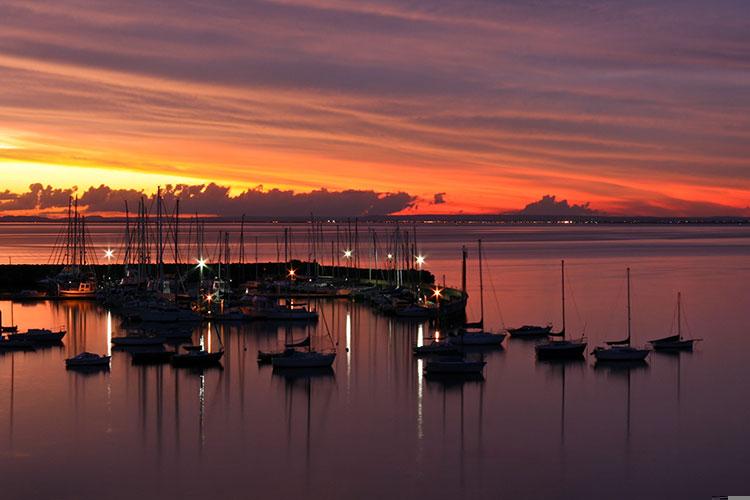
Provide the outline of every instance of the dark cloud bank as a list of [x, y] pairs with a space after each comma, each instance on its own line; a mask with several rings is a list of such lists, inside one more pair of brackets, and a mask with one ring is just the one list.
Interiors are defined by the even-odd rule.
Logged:
[[[251, 217], [290, 217], [305, 216], [312, 213], [318, 216], [375, 216], [392, 214], [411, 207], [417, 201], [416, 197], [404, 192], [392, 193], [380, 193], [369, 190], [330, 191], [322, 189], [304, 193], [274, 189], [265, 191], [261, 187], [247, 190], [232, 197], [229, 187], [211, 183], [207, 185], [169, 185], [162, 189], [162, 195], [168, 207], [173, 207], [179, 198], [181, 212], [234, 217], [244, 214]], [[87, 212], [100, 213], [124, 212], [126, 200], [131, 212], [136, 211], [140, 198], [145, 197], [148, 204], [153, 204], [154, 196], [135, 189], [115, 189], [102, 185], [79, 192], [76, 188], [68, 189], [32, 184], [27, 192], [16, 194], [8, 191], [0, 192], [0, 214], [16, 211], [36, 211], [49, 212], [66, 208], [71, 196], [78, 196], [78, 202]]]
[[603, 212], [590, 208], [589, 203], [579, 204], [569, 204], [567, 200], [557, 200], [555, 195], [544, 195], [540, 200], [527, 204], [525, 208], [513, 214], [520, 215], [547, 216], [573, 216], [596, 215], [605, 215]]

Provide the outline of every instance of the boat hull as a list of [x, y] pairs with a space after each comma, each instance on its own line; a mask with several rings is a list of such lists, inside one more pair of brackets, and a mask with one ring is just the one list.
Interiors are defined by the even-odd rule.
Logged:
[[165, 339], [160, 337], [115, 337], [111, 339], [111, 343], [115, 346], [121, 347], [138, 346], [155, 346], [162, 345], [165, 341]]
[[12, 340], [23, 340], [35, 343], [58, 343], [63, 339], [67, 332], [62, 330], [57, 332], [42, 330], [37, 331], [29, 330], [28, 332], [11, 334], [7, 337]]
[[515, 338], [534, 338], [545, 337], [549, 335], [551, 331], [551, 326], [547, 327], [522, 328], [511, 328], [507, 329], [508, 333]]
[[310, 355], [307, 353], [298, 353], [290, 356], [281, 356], [272, 358], [271, 363], [274, 368], [320, 368], [331, 367], [335, 359], [336, 355], [335, 353], [325, 354], [316, 353], [315, 355]]
[[650, 351], [646, 349], [640, 349], [629, 347], [617, 347], [613, 348], [596, 348], [593, 353], [597, 360], [597, 361], [610, 362], [621, 362], [644, 361], [648, 355]]
[[497, 346], [503, 343], [506, 336], [505, 334], [497, 333], [464, 333], [457, 337], [456, 343], [460, 345], [473, 346]]
[[692, 339], [688, 340], [662, 341], [653, 341], [649, 342], [654, 349], [654, 350], [673, 351], [681, 350], [686, 351], [692, 351], [694, 344], [695, 340]]
[[66, 359], [66, 367], [72, 368], [75, 367], [98, 367], [109, 366], [111, 357], [109, 356], [103, 356], [98, 359], [76, 359], [74, 358]]
[[541, 359], [565, 359], [582, 357], [588, 344], [584, 342], [554, 341], [535, 346], [536, 356]]

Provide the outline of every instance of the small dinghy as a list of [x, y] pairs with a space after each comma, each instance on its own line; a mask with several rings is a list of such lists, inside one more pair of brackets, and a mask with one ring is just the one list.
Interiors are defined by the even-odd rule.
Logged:
[[424, 372], [428, 374], [470, 374], [481, 373], [486, 363], [485, 361], [470, 361], [460, 357], [442, 357], [437, 359], [428, 360], [425, 364]]
[[576, 339], [565, 339], [566, 331], [565, 286], [565, 272], [564, 261], [561, 261], [562, 321], [562, 328], [560, 332], [550, 333], [550, 336], [560, 338], [560, 340], [552, 340], [544, 341], [535, 346], [535, 350], [536, 354], [539, 359], [565, 359], [578, 358], [582, 356], [586, 348], [587, 344], [584, 338]]
[[631, 341], [631, 311], [630, 288], [630, 268], [627, 268], [627, 336], [624, 340], [610, 341], [605, 342], [606, 346], [595, 348], [592, 354], [596, 357], [597, 361], [608, 362], [625, 362], [644, 361], [651, 350], [633, 347], [630, 345]]
[[128, 336], [113, 337], [110, 342], [115, 346], [121, 347], [140, 346], [156, 346], [161, 345], [165, 342], [165, 338], [151, 335], [132, 335]]
[[649, 343], [655, 350], [672, 351], [677, 351], [681, 350], [688, 351], [692, 351], [694, 343], [703, 339], [686, 339], [682, 337], [682, 327], [681, 329], [682, 317], [681, 295], [678, 291], [677, 298], [677, 334], [649, 341]]
[[105, 355], [100, 355], [93, 353], [83, 352], [73, 357], [65, 360], [66, 367], [70, 368], [79, 367], [98, 367], [109, 366], [111, 356]]

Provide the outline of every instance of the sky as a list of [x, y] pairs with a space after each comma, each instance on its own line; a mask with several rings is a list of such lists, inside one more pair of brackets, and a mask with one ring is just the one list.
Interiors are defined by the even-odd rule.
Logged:
[[175, 1], [0, 0], [0, 210], [43, 210], [40, 193], [103, 186], [111, 192], [155, 191], [157, 185], [189, 186], [192, 191], [216, 184], [226, 199], [259, 203], [255, 210], [277, 210], [280, 192], [300, 201], [299, 210], [310, 208], [305, 200], [324, 199], [344, 211], [350, 199], [352, 215], [390, 210], [399, 213], [492, 213], [519, 210], [529, 204], [554, 199], [605, 213], [631, 215], [750, 215], [750, 3], [743, 0], [518, 1], [375, 1], [371, 0]]

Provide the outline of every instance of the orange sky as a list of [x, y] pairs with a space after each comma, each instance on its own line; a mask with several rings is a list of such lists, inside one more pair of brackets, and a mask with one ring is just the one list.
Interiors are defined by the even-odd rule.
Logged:
[[[106, 185], [151, 190], [160, 184], [217, 182], [237, 192], [258, 186], [306, 192], [322, 188], [406, 192], [418, 198], [410, 213], [477, 213], [517, 210], [549, 193], [609, 213], [698, 215], [747, 214], [750, 201], [749, 65], [739, 54], [750, 45], [741, 19], [747, 9], [741, 6], [676, 8], [672, 1], [655, 2], [649, 8], [612, 5], [604, 9], [542, 7], [438, 1], [430, 9], [393, 2], [340, 3], [334, 0], [286, 1], [239, 4], [219, 1], [209, 7], [147, 2], [105, 4], [84, 8], [72, 1], [33, 3], [11, 0], [0, 5], [0, 16], [7, 20], [0, 42], [0, 165], [3, 191], [22, 192], [34, 181], [58, 187]], [[436, 193], [444, 193], [444, 203], [434, 203]]]

